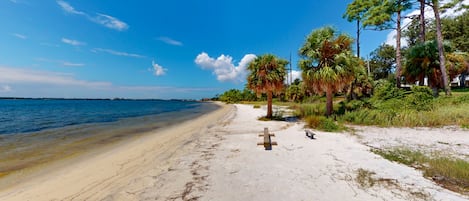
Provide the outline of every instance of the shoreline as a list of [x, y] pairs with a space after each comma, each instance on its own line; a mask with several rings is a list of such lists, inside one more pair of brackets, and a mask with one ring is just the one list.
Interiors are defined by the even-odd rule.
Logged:
[[[469, 132], [460, 130], [456, 136], [454, 130], [442, 128], [428, 129], [361, 127], [350, 133], [333, 133], [313, 131], [316, 135], [314, 141], [304, 135], [304, 122], [258, 121], [258, 117], [265, 115], [265, 108], [254, 109], [252, 105], [236, 105], [223, 105], [220, 109], [195, 119], [140, 138], [122, 145], [58, 167], [54, 167], [22, 184], [0, 192], [0, 200], [162, 200], [221, 200], [225, 201], [246, 200], [318, 200], [333, 201], [338, 200], [405, 201], [409, 200], [462, 201], [469, 199], [469, 195], [463, 195], [443, 188], [430, 179], [424, 177], [421, 171], [405, 165], [389, 161], [370, 151], [370, 147], [381, 146], [386, 147], [398, 144], [420, 147], [425, 143], [424, 149], [438, 148], [444, 151], [455, 143], [467, 143]], [[267, 151], [256, 143], [262, 140], [258, 135], [262, 132], [264, 127], [268, 127], [278, 145]], [[465, 153], [468, 147], [461, 145], [457, 153]]]
[[187, 109], [180, 111], [165, 112], [158, 114], [123, 118], [113, 122], [103, 122], [89, 123], [49, 129], [36, 132], [12, 134], [0, 136], [0, 159], [0, 187], [2, 183], [1, 178], [20, 172], [29, 171], [37, 166], [46, 166], [51, 163], [79, 155], [85, 154], [91, 150], [100, 150], [104, 147], [113, 146], [123, 141], [131, 140], [151, 131], [158, 131], [167, 127], [196, 118], [204, 113], [215, 110], [220, 106], [210, 103], [198, 107]]
[[[230, 106], [217, 103], [212, 104], [217, 104], [220, 108], [179, 124], [175, 124], [152, 131], [147, 132], [136, 138], [128, 140], [123, 140], [112, 146], [94, 150], [77, 157], [73, 157], [66, 159], [34, 169], [19, 184], [13, 175], [1, 179], [0, 200], [49, 200], [53, 199], [68, 200], [75, 198], [100, 199], [119, 191], [131, 180], [143, 182], [145, 174], [159, 174], [173, 162], [174, 155], [179, 154], [184, 145], [201, 133], [207, 126], [211, 126], [228, 113]], [[98, 186], [105, 188], [96, 192]]]

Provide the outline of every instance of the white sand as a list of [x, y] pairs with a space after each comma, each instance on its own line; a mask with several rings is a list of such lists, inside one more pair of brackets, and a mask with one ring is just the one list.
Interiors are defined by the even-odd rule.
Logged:
[[170, 127], [125, 143], [94, 155], [89, 154], [85, 157], [80, 157], [71, 160], [67, 160], [68, 164], [64, 163], [51, 167], [47, 167], [24, 182], [10, 186], [0, 186], [0, 200], [36, 201], [45, 200], [142, 200], [140, 194], [152, 188], [159, 175], [167, 172], [169, 167], [186, 151], [185, 144], [192, 144], [207, 127], [212, 126], [229, 111], [230, 107], [224, 106], [223, 108], [200, 117], [194, 120]]
[[[461, 158], [467, 157], [469, 132], [453, 128], [431, 129], [388, 129], [369, 127], [356, 127], [357, 134], [316, 132], [316, 140], [306, 139], [302, 123], [274, 122], [263, 122], [256, 119], [266, 113], [265, 109], [255, 109], [247, 105], [235, 105], [186, 123], [123, 145], [119, 147], [56, 169], [52, 172], [41, 174], [27, 182], [12, 187], [0, 192], [0, 200], [214, 200], [403, 200], [468, 200], [469, 198], [442, 188], [422, 176], [422, 173], [412, 168], [389, 161], [369, 151], [370, 147], [391, 147], [402, 144], [424, 149], [433, 148]], [[256, 144], [263, 138], [257, 136], [267, 127], [276, 135], [272, 139], [279, 144], [270, 151], [265, 151], [263, 147]], [[378, 181], [371, 187], [362, 187], [356, 182], [357, 173], [360, 168], [375, 173], [372, 177]], [[418, 137], [414, 137], [412, 133], [417, 133]], [[451, 146], [459, 146], [450, 150]]]
[[[237, 114], [230, 123], [225, 127], [227, 134], [210, 165], [209, 188], [200, 200], [454, 200], [465, 200], [469, 198], [444, 189], [422, 176], [421, 172], [409, 167], [388, 161], [370, 152], [368, 147], [358, 142], [357, 137], [347, 134], [317, 132], [316, 140], [306, 139], [302, 124], [279, 122], [262, 122], [256, 121], [256, 117], [265, 115], [265, 110], [257, 109], [244, 105], [236, 105]], [[269, 127], [276, 135], [273, 139], [278, 142], [279, 146], [274, 146], [272, 151], [265, 151], [262, 146], [256, 146], [256, 142], [262, 141], [256, 134], [261, 133], [263, 127]], [[383, 180], [370, 188], [362, 188], [355, 180], [359, 167], [377, 174], [372, 177]], [[445, 135], [445, 142], [454, 143], [467, 143], [469, 132], [458, 131], [459, 139], [451, 140], [453, 129], [432, 129]], [[393, 135], [400, 136], [407, 132], [401, 139], [408, 137], [416, 129], [384, 129], [386, 135], [393, 139]], [[359, 134], [364, 137], [369, 133], [381, 133], [382, 129], [376, 128], [366, 132], [364, 127], [364, 133]], [[424, 136], [419, 135], [417, 141], [426, 141], [435, 136], [429, 135]], [[387, 137], [381, 137], [378, 141], [386, 141]], [[435, 141], [444, 139], [437, 137]], [[362, 136], [361, 140], [367, 139]]]

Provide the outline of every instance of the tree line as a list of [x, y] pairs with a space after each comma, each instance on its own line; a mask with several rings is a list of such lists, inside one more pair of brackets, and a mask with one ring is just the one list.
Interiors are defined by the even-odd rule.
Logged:
[[[287, 86], [285, 82], [287, 61], [271, 54], [265, 54], [258, 57], [250, 63], [248, 67], [249, 73], [245, 90], [232, 89], [218, 96], [220, 100], [228, 102], [267, 100], [268, 105], [267, 118], [272, 118], [272, 100], [274, 96], [284, 100], [300, 102], [314, 94], [326, 96], [326, 116], [330, 116], [333, 111], [333, 98], [338, 93], [346, 94], [347, 99], [357, 99], [371, 96], [373, 89], [373, 80], [390, 79], [394, 82], [396, 87], [401, 87], [402, 82], [423, 85], [425, 77], [428, 81], [428, 86], [432, 88], [436, 97], [439, 89], [443, 89], [446, 95], [451, 95], [449, 81], [459, 75], [465, 76], [468, 72], [469, 66], [468, 46], [469, 24], [469, 14], [467, 10], [461, 15], [454, 18], [449, 17], [441, 19], [440, 13], [450, 8], [457, 9], [466, 9], [461, 0], [454, 0], [442, 6], [438, 0], [391, 0], [387, 1], [373, 0], [356, 0], [349, 4], [343, 17], [350, 21], [357, 21], [357, 33], [356, 40], [349, 36], [331, 27], [325, 27], [314, 30], [309, 34], [298, 53], [301, 59], [298, 64], [302, 72], [302, 80], [296, 80]], [[360, 57], [360, 33], [366, 29], [379, 30], [393, 29], [397, 31], [396, 47], [384, 44], [372, 52], [370, 60], [365, 60]], [[419, 16], [412, 16], [412, 21], [403, 32], [401, 24], [403, 18], [402, 13], [411, 8], [414, 3], [418, 3], [421, 12]], [[434, 11], [435, 19], [431, 21], [424, 18], [424, 10], [429, 7]], [[402, 35], [407, 39], [408, 47], [402, 48], [400, 44]], [[355, 56], [352, 49], [355, 40], [357, 52]]]

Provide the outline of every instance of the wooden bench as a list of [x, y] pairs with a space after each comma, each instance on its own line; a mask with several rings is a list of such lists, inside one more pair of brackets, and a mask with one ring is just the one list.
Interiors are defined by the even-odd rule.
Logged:
[[276, 136], [272, 133], [269, 133], [268, 130], [268, 128], [264, 128], [264, 132], [263, 134], [259, 134], [259, 137], [263, 137], [263, 142], [258, 143], [258, 145], [263, 145], [265, 148], [265, 150], [272, 150], [272, 146], [275, 145], [277, 145], [277, 142], [272, 141], [270, 138]]
[[314, 133], [310, 130], [305, 130], [306, 136], [312, 139], [316, 139], [314, 137], [315, 133]]

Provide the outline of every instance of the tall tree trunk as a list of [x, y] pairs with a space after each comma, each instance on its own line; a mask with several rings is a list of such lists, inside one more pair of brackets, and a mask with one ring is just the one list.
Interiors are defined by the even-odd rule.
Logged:
[[396, 30], [396, 72], [396, 86], [400, 88], [401, 86], [401, 72], [402, 66], [401, 57], [401, 11], [398, 11], [397, 14], [397, 20], [396, 25], [397, 23]]
[[267, 94], [267, 114], [266, 118], [271, 119], [272, 117], [272, 95], [273, 97], [272, 91], [268, 91]]
[[357, 49], [357, 57], [360, 58], [360, 20], [357, 20], [357, 39], [356, 43]]
[[419, 17], [420, 25], [420, 32], [419, 34], [420, 42], [424, 43], [426, 40], [426, 36], [425, 31], [426, 27], [425, 22], [425, 0], [419, 0], [420, 4], [420, 19]]
[[332, 114], [333, 108], [333, 96], [332, 89], [327, 89], [326, 92], [326, 116], [328, 117]]
[[[419, 0], [420, 4], [420, 15], [419, 20], [420, 26], [419, 39], [421, 43], [424, 43], [426, 39], [425, 32], [426, 27], [425, 22], [425, 0]], [[419, 86], [424, 86], [424, 82], [425, 76], [421, 76], [419, 79]]]
[[440, 68], [442, 75], [444, 89], [447, 96], [451, 95], [451, 90], [449, 85], [447, 72], [446, 70], [446, 66], [443, 43], [443, 38], [442, 34], [441, 21], [439, 11], [439, 4], [438, 0], [432, 0], [433, 4], [433, 8], [435, 17], [436, 25], [437, 39], [438, 49], [440, 64]]

